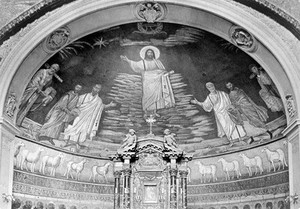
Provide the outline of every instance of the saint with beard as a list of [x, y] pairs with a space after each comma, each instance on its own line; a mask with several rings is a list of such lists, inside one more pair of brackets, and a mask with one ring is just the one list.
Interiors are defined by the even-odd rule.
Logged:
[[142, 48], [140, 52], [140, 56], [142, 60], [136, 62], [129, 59], [125, 56], [121, 55], [121, 59], [127, 62], [130, 66], [133, 71], [142, 74], [143, 91], [142, 102], [143, 109], [145, 116], [149, 113], [152, 113], [159, 118], [159, 114], [157, 114], [157, 110], [171, 107], [175, 106], [175, 101], [169, 77], [170, 73], [173, 73], [173, 71], [168, 72], [160, 60], [158, 60], [160, 53], [159, 49], [153, 46], [147, 46]]

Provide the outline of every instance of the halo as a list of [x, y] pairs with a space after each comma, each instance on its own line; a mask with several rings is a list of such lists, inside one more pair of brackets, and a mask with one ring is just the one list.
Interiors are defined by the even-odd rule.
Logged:
[[154, 46], [147, 46], [143, 47], [140, 51], [140, 57], [143, 59], [145, 59], [145, 52], [149, 49], [153, 50], [153, 51], [155, 55], [155, 59], [158, 59], [160, 56], [160, 52], [158, 48]]

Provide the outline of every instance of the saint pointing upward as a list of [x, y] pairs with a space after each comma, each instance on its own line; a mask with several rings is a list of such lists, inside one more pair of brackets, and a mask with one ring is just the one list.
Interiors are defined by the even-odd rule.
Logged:
[[145, 115], [145, 117], [148, 113], [153, 114], [158, 117], [160, 116], [155, 112], [159, 109], [161, 109], [175, 106], [175, 102], [173, 93], [169, 77], [169, 74], [175, 72], [173, 71], [168, 72], [160, 60], [158, 60], [160, 53], [159, 49], [153, 46], [146, 46], [141, 49], [140, 54], [141, 60], [136, 62], [129, 59], [125, 56], [121, 55], [121, 59], [127, 62], [130, 66], [133, 71], [142, 74], [143, 91], [142, 104]]

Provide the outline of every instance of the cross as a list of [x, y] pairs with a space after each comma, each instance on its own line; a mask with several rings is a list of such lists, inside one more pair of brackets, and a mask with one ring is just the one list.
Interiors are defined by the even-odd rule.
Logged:
[[146, 119], [146, 122], [150, 124], [150, 134], [152, 134], [152, 126], [155, 121], [156, 123], [156, 119], [152, 116], [154, 115], [150, 115], [149, 118]]

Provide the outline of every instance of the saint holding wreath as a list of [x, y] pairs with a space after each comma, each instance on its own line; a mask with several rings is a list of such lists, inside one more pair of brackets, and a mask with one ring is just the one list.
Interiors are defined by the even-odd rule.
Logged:
[[142, 102], [144, 116], [147, 116], [148, 113], [153, 114], [157, 117], [161, 115], [157, 114], [157, 110], [171, 107], [175, 106], [175, 101], [169, 77], [169, 75], [175, 71], [168, 72], [160, 60], [157, 59], [160, 57], [160, 52], [158, 48], [153, 46], [144, 46], [140, 51], [140, 57], [143, 59], [139, 61], [133, 61], [122, 55], [120, 56], [122, 60], [126, 61], [130, 66], [133, 71], [142, 74], [143, 91]]

